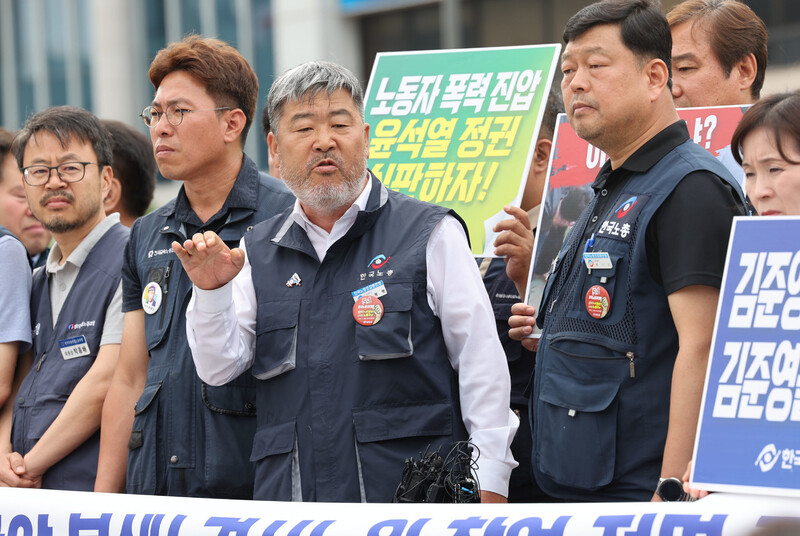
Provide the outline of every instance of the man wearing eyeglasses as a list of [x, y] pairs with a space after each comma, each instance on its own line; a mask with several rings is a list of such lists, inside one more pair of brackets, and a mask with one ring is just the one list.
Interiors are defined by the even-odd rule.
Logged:
[[[31, 212], [53, 235], [55, 242], [44, 267], [34, 272], [31, 296], [31, 318], [33, 329], [33, 351], [22, 357], [17, 373], [27, 374], [13, 399], [11, 442], [13, 452], [5, 453], [0, 461], [0, 482], [9, 486], [91, 491], [94, 487], [100, 438], [99, 430], [103, 403], [118, 358], [122, 331], [120, 274], [128, 230], [120, 224], [118, 214], [106, 216], [102, 205], [112, 180], [112, 153], [108, 131], [96, 117], [83, 109], [71, 107], [54, 107], [33, 116], [15, 140], [12, 150], [23, 173], [24, 185]], [[2, 437], [2, 445], [9, 445], [8, 437]]]
[[226, 386], [212, 387], [198, 379], [187, 342], [184, 311], [191, 295], [191, 283], [171, 249], [171, 242], [212, 230], [233, 247], [253, 225], [282, 211], [295, 200], [280, 181], [259, 172], [254, 162], [243, 153], [244, 141], [256, 111], [258, 83], [255, 73], [239, 52], [221, 41], [191, 36], [158, 52], [148, 72], [156, 92], [153, 101], [140, 115], [150, 130], [155, 160], [163, 176], [184, 183], [175, 200], [135, 222], [123, 265], [123, 292], [124, 330], [119, 362], [103, 412], [102, 437], [95, 491], [250, 499], [253, 494], [253, 464], [249, 461], [255, 429], [255, 380], [246, 376]]

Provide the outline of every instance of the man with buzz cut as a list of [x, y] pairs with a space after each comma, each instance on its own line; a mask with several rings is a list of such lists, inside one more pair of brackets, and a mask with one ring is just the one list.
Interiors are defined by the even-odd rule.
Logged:
[[287, 71], [273, 82], [268, 99], [270, 152], [278, 161], [282, 178], [298, 199], [293, 207], [258, 225], [243, 238], [240, 248], [231, 249], [210, 230], [173, 246], [195, 287], [187, 315], [190, 343], [199, 376], [214, 386], [256, 377], [257, 427], [251, 455], [256, 464], [255, 499], [340, 502], [390, 502], [395, 495], [406, 459], [417, 458], [429, 448], [445, 457], [456, 442], [472, 439], [482, 502], [506, 502], [510, 470], [516, 465], [508, 448], [519, 422], [509, 407], [510, 380], [489, 301], [469, 249], [463, 222], [450, 211], [388, 190], [367, 168], [370, 126], [364, 123], [363, 96], [359, 82], [349, 70], [330, 62], [309, 62]]
[[665, 498], [664, 489], [681, 477], [691, 456], [732, 217], [745, 214], [742, 190], [724, 166], [690, 138], [686, 124], [679, 119], [670, 91], [670, 28], [657, 0], [605, 0], [585, 7], [570, 19], [565, 28], [561, 85], [567, 117], [578, 135], [610, 156], [593, 183], [594, 197], [573, 226], [550, 273], [539, 311], [525, 304], [513, 305], [510, 336], [518, 338], [530, 333], [535, 312], [543, 329], [538, 346], [531, 401], [533, 446], [532, 461], [536, 481], [547, 494], [567, 501], [639, 501]]
[[31, 296], [31, 319], [33, 326], [33, 352], [19, 364], [20, 372], [26, 374], [13, 401], [11, 440], [13, 451], [0, 459], [0, 482], [8, 486], [90, 491], [94, 488], [100, 437], [99, 428], [105, 396], [118, 358], [122, 327], [120, 275], [124, 248], [128, 238], [128, 229], [119, 224], [119, 215], [105, 216], [103, 200], [110, 190], [112, 155], [108, 132], [97, 118], [83, 109], [71, 107], [54, 107], [39, 113], [30, 118], [15, 140], [13, 150], [24, 179], [25, 189], [31, 212], [53, 235], [55, 244], [49, 253], [45, 267], [34, 272]]
[[253, 69], [236, 49], [217, 39], [190, 36], [159, 51], [148, 70], [156, 95], [140, 115], [149, 129], [156, 162], [164, 178], [183, 182], [177, 198], [134, 222], [123, 266], [123, 308], [125, 319], [120, 358], [103, 412], [103, 430], [95, 491], [249, 499], [253, 496], [254, 467], [250, 457], [255, 429], [255, 380], [245, 377], [226, 386], [215, 387], [198, 379], [186, 339], [185, 310], [192, 293], [191, 283], [169, 245], [199, 232], [214, 231], [226, 242], [235, 246], [248, 229], [290, 206], [294, 198], [281, 182], [259, 171], [255, 163], [242, 150], [254, 117], [259, 85]]

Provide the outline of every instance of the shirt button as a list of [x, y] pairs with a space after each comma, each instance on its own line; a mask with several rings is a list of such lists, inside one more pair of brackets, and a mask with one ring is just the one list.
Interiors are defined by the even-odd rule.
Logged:
[[608, 191], [606, 189], [602, 189], [601, 191], [601, 195], [603, 196], [607, 196]]
[[593, 223], [597, 221], [598, 220], [598, 216], [594, 215], [596, 216], [593, 216], [591, 220]]
[[59, 286], [59, 288], [62, 292], [66, 290], [66, 285], [62, 283]]
[[18, 401], [18, 405], [20, 405], [20, 406], [24, 404], [25, 400], [23, 397], [19, 397], [17, 403]]
[[176, 455], [172, 455], [174, 456], [171, 456], [170, 461], [172, 464], [176, 464], [178, 461], [178, 457]]

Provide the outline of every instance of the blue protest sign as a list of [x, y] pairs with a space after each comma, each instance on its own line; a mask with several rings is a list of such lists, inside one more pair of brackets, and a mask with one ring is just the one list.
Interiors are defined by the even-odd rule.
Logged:
[[736, 218], [732, 231], [696, 440], [692, 481], [699, 487], [711, 490], [743, 491], [800, 496], [800, 217], [761, 217], [757, 218]]

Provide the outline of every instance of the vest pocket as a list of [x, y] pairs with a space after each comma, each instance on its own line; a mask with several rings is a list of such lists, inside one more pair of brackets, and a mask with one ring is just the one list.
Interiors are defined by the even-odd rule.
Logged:
[[144, 494], [154, 494], [156, 490], [156, 473], [160, 464], [157, 455], [156, 447], [157, 439], [157, 423], [158, 403], [156, 397], [162, 387], [162, 381], [145, 385], [144, 390], [135, 407], [135, 416], [129, 443], [129, 449], [127, 473], [127, 491], [131, 493]]
[[205, 429], [198, 441], [204, 441], [205, 445], [202, 450], [204, 458], [203, 473], [206, 489], [213, 490], [216, 497], [251, 499], [253, 491], [254, 465], [249, 461], [248, 451], [252, 448], [256, 425], [255, 412], [255, 379], [247, 374], [243, 374], [230, 383], [218, 387], [201, 384], [201, 396], [207, 411], [201, 411]]
[[[566, 315], [571, 318], [608, 323], [615, 323], [622, 319], [626, 308], [625, 296], [621, 294], [624, 290], [624, 281], [619, 281], [620, 276], [624, 278], [627, 272], [627, 259], [619, 254], [609, 254], [613, 267], [606, 269], [592, 269], [590, 273], [582, 259], [582, 265], [574, 301]], [[600, 296], [593, 296], [591, 300], [589, 298], [590, 290], [598, 286], [608, 294], [606, 313], [602, 312]], [[590, 306], [596, 315], [603, 315], [601, 319], [593, 315], [588, 311]]]
[[548, 371], [542, 380], [538, 403], [540, 412], [535, 418], [536, 463], [540, 471], [556, 482], [566, 486], [584, 489], [596, 489], [611, 482], [615, 468], [618, 402], [616, 396], [619, 389], [619, 381], [591, 379], [582, 380], [574, 376]]
[[77, 384], [92, 366], [99, 351], [102, 329], [102, 325], [69, 332], [65, 337], [67, 339], [80, 336], [84, 337], [91, 353], [82, 356], [65, 359], [58, 349], [48, 355], [46, 361], [59, 359], [59, 363], [50, 363], [51, 367], [42, 367], [42, 374], [46, 374], [49, 379], [45, 380], [55, 394], [60, 395], [65, 398], [69, 397]]
[[413, 356], [413, 346], [411, 338], [412, 300], [412, 286], [408, 284], [387, 285], [387, 294], [379, 298], [383, 305], [383, 315], [378, 322], [370, 326], [363, 326], [353, 320], [355, 327], [355, 341], [359, 360], [363, 361], [372, 360], [384, 360]]
[[286, 301], [282, 302], [267, 302], [258, 306], [256, 329], [256, 348], [254, 362], [251, 370], [253, 376], [260, 380], [266, 380], [294, 369], [296, 365], [297, 331], [297, 324], [300, 304], [296, 301]]
[[285, 422], [261, 426], [257, 430], [254, 437], [250, 461], [256, 463], [255, 478], [255, 490], [254, 497], [259, 500], [302, 501], [302, 496], [300, 483], [299, 458], [297, 452], [296, 425], [296, 418]]
[[444, 458], [451, 447], [453, 430], [453, 408], [449, 402], [427, 402], [415, 405], [370, 408], [353, 410], [353, 418], [356, 440], [356, 460], [362, 492], [362, 501], [377, 502], [391, 502], [401, 478], [404, 462], [408, 457], [418, 459], [427, 450], [432, 453], [438, 449]]

